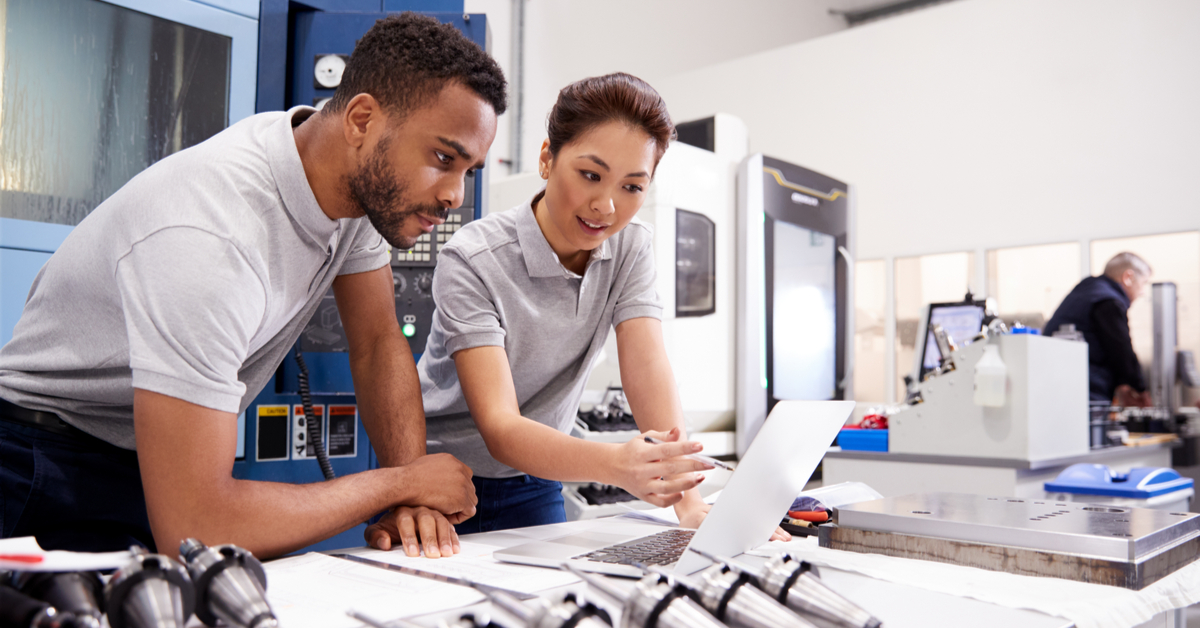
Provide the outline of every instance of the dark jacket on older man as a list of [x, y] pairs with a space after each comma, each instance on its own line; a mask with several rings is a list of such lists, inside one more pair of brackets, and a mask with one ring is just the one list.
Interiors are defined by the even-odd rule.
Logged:
[[1047, 324], [1043, 333], [1049, 336], [1064, 324], [1074, 324], [1076, 329], [1082, 333], [1089, 346], [1089, 376], [1090, 398], [1094, 401], [1112, 402], [1117, 386], [1127, 385], [1140, 392], [1146, 390], [1141, 367], [1133, 350], [1130, 334], [1127, 313], [1131, 303], [1129, 297], [1118, 283], [1109, 277], [1103, 276], [1085, 278], [1069, 293]]

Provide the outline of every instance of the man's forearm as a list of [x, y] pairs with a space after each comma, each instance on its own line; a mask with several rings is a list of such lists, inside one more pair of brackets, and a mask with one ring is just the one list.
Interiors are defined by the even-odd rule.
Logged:
[[300, 485], [230, 479], [226, 482], [192, 494], [169, 508], [149, 508], [151, 524], [158, 550], [169, 555], [176, 551], [182, 538], [195, 537], [210, 545], [230, 543], [246, 548], [261, 558], [283, 555], [350, 529], [383, 510], [407, 500], [401, 492], [406, 484], [403, 469], [378, 469], [322, 482]]
[[388, 467], [408, 464], [425, 454], [425, 423], [419, 382], [411, 350], [397, 323], [390, 267], [384, 266], [373, 271], [339, 276], [333, 286], [339, 312], [348, 341], [351, 370], [361, 418], [381, 466]]
[[424, 456], [403, 467], [378, 469], [313, 484], [293, 485], [233, 479], [238, 424], [234, 415], [147, 390], [134, 389], [134, 423], [138, 460], [151, 528], [160, 551], [173, 552], [182, 538], [195, 537], [208, 544], [236, 543], [264, 557], [295, 550], [353, 527], [379, 512], [397, 505], [424, 505], [447, 515], [474, 513], [475, 493], [469, 468], [447, 455]]
[[404, 465], [425, 454], [425, 420], [421, 398], [419, 380], [408, 344], [400, 337], [398, 330], [395, 337], [387, 336], [378, 343], [362, 351], [360, 355], [351, 354], [351, 368], [361, 417], [381, 466], [388, 467]]

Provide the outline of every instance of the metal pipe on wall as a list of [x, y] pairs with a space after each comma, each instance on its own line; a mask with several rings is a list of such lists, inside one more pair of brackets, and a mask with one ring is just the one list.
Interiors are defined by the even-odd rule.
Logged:
[[1153, 357], [1149, 383], [1153, 402], [1156, 407], [1169, 409], [1172, 418], [1178, 409], [1178, 402], [1175, 394], [1177, 338], [1177, 304], [1176, 285], [1172, 282], [1161, 282], [1152, 284], [1153, 328]]
[[511, 174], [516, 174], [522, 171], [523, 94], [525, 14], [525, 0], [512, 0], [512, 28], [513, 32], [512, 55], [512, 63], [509, 86], [512, 94], [511, 110], [512, 116], [512, 126], [510, 136]]

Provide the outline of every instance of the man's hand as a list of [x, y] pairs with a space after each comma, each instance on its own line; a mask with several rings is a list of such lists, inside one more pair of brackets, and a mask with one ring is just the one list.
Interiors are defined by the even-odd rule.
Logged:
[[1113, 406], [1126, 407], [1147, 407], [1151, 404], [1151, 400], [1149, 392], [1139, 392], [1135, 390], [1130, 386], [1126, 384], [1122, 384], [1116, 388], [1113, 401]]
[[[683, 493], [697, 487], [703, 481], [704, 475], [695, 472], [711, 469], [711, 465], [680, 456], [699, 452], [702, 448], [698, 442], [677, 442], [680, 436], [678, 428], [667, 432], [648, 431], [618, 447], [609, 471], [616, 476], [614, 483], [639, 498], [660, 507], [672, 506], [684, 498]], [[644, 437], [653, 437], [666, 442], [659, 444], [646, 443]]]
[[449, 454], [435, 454], [424, 456], [403, 467], [405, 480], [412, 497], [390, 511], [378, 522], [368, 527], [364, 533], [365, 540], [373, 547], [383, 550], [390, 550], [394, 542], [399, 541], [408, 556], [420, 556], [422, 545], [426, 557], [435, 558], [452, 555], [460, 550], [460, 544], [452, 525], [464, 521], [474, 515], [477, 501], [471, 469]]
[[470, 468], [449, 454], [440, 453], [421, 457], [403, 467], [408, 490], [412, 497], [402, 502], [400, 506], [423, 506], [441, 513], [453, 523], [458, 523], [475, 515], [477, 499], [474, 486], [471, 480], [472, 472]]
[[386, 551], [391, 549], [394, 542], [399, 542], [408, 556], [415, 557], [420, 555], [422, 543], [425, 556], [429, 558], [448, 557], [459, 552], [461, 548], [457, 534], [451, 522], [445, 515], [425, 507], [413, 507], [401, 506], [390, 511], [378, 522], [365, 529], [364, 537], [370, 546]]

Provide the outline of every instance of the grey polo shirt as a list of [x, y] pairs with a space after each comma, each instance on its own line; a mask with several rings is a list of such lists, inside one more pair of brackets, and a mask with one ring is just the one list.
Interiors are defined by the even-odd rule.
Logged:
[[55, 412], [72, 425], [120, 447], [134, 449], [133, 388], [145, 389], [225, 412], [244, 410], [274, 373], [337, 276], [377, 269], [389, 262], [384, 242], [366, 218], [332, 220], [323, 213], [309, 186], [293, 135], [293, 127], [316, 110], [299, 106], [288, 112], [261, 113], [239, 122], [201, 144], [165, 158], [133, 178], [79, 224], [38, 274], [11, 341], [0, 350], [0, 397], [27, 408]]
[[465, 225], [442, 250], [432, 283], [436, 309], [426, 349], [418, 364], [427, 424], [428, 452], [449, 452], [471, 467], [476, 476], [495, 478], [512, 477], [523, 473], [492, 459], [466, 405], [451, 355], [458, 351], [485, 345], [505, 348], [522, 416], [566, 433], [574, 422], [586, 380], [612, 328], [626, 320], [641, 317], [661, 318], [662, 308], [656, 292], [651, 227], [635, 220], [593, 252], [582, 277], [564, 268], [536, 222], [531, 202]]

